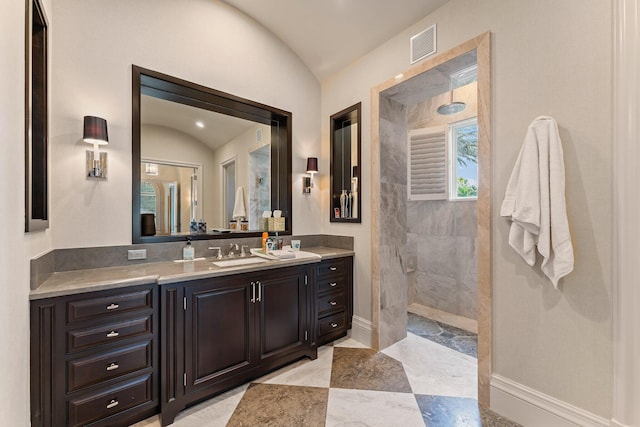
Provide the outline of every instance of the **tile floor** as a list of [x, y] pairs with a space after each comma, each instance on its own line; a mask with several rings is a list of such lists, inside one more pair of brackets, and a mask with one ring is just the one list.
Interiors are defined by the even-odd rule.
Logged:
[[[452, 330], [445, 325], [415, 316], [410, 318], [410, 332], [406, 339], [378, 353], [349, 338], [336, 341], [333, 346], [319, 347], [317, 359], [313, 361], [305, 359], [183, 411], [177, 416], [173, 425], [177, 427], [224, 426], [380, 426], [477, 427], [482, 426], [512, 427], [517, 425], [489, 411], [477, 408], [476, 359], [471, 354], [473, 337], [463, 330]], [[159, 427], [158, 416], [136, 423], [135, 427]]]

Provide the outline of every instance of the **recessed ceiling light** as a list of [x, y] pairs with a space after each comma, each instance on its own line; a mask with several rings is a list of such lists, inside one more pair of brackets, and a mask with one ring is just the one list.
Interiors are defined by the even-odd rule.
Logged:
[[202, 121], [198, 121], [195, 123], [197, 127], [202, 128], [206, 127], [205, 126], [203, 122]]

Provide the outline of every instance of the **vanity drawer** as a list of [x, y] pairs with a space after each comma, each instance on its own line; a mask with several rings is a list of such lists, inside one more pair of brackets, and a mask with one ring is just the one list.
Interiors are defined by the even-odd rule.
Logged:
[[139, 370], [151, 367], [152, 361], [152, 346], [151, 341], [144, 342], [132, 345], [109, 352], [78, 359], [72, 360], [68, 362], [68, 390], [69, 392], [93, 385], [108, 379], [115, 378]]
[[346, 285], [346, 278], [342, 276], [340, 277], [335, 277], [323, 279], [318, 279], [318, 292], [321, 293], [327, 291], [339, 291], [337, 290], [343, 291]]
[[344, 330], [346, 325], [346, 316], [344, 312], [342, 312], [334, 315], [323, 318], [319, 320], [319, 324], [318, 333], [320, 337], [324, 335], [332, 332], [338, 330]]
[[142, 290], [129, 292], [94, 298], [90, 298], [68, 302], [67, 307], [67, 322], [71, 323], [85, 320], [94, 319], [119, 313], [125, 313], [141, 309], [151, 309], [152, 305], [152, 293], [151, 289], [144, 289]]
[[82, 426], [113, 415], [142, 404], [152, 401], [152, 376], [149, 374], [122, 383], [74, 398], [70, 399], [68, 403], [68, 422], [70, 426]]
[[347, 272], [347, 262], [343, 257], [338, 259], [333, 259], [321, 262], [318, 266], [318, 277], [324, 277], [334, 275], [345, 275]]
[[144, 317], [121, 321], [89, 328], [69, 331], [67, 334], [68, 351], [71, 352], [85, 349], [94, 346], [120, 341], [129, 338], [147, 335], [150, 340], [152, 337], [152, 317], [150, 315]]
[[345, 308], [346, 297], [344, 293], [334, 292], [329, 294], [318, 297], [317, 304], [319, 314], [323, 314], [327, 312], [340, 310], [344, 310]]

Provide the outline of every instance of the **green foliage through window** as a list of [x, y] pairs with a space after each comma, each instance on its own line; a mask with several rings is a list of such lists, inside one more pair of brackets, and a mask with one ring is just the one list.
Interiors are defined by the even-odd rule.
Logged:
[[477, 198], [478, 192], [478, 139], [477, 118], [467, 120], [451, 125], [451, 150], [456, 160], [452, 163], [451, 180], [451, 194], [450, 198], [454, 199]]

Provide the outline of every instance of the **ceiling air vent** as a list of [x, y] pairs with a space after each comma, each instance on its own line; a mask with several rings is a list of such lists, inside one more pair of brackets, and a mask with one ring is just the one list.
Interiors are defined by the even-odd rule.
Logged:
[[410, 38], [410, 43], [411, 65], [430, 55], [434, 54], [436, 51], [436, 24], [435, 24]]

